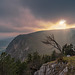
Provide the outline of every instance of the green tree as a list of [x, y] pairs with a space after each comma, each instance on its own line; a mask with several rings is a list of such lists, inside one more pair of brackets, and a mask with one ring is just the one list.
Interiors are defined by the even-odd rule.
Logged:
[[14, 63], [14, 58], [11, 58], [11, 56], [6, 54], [7, 53], [2, 53], [0, 57], [0, 75], [17, 75], [16, 70], [17, 72], [17, 67], [15, 61]]
[[46, 63], [51, 61], [51, 56], [47, 55], [43, 55], [42, 60], [43, 63]]
[[54, 50], [51, 55], [51, 61], [52, 61], [56, 60], [57, 56], [56, 55], [56, 51]]
[[27, 67], [27, 63], [25, 62], [21, 62], [19, 59], [17, 62], [16, 60], [17, 68], [18, 66], [17, 73], [19, 75], [23, 75], [23, 74]]
[[24, 69], [25, 71], [27, 67], [27, 63], [25, 62], [21, 62], [20, 60], [16, 60], [16, 62], [14, 58], [10, 58], [12, 57], [8, 54], [6, 54], [5, 52], [1, 54], [0, 59], [0, 75], [23, 75]]
[[27, 61], [28, 63], [32, 61], [32, 54], [28, 54], [27, 59]]
[[75, 55], [75, 51], [72, 44], [66, 45], [68, 44], [65, 44], [62, 49], [63, 54], [67, 55], [71, 55], [71, 56]]
[[41, 58], [41, 56], [37, 53], [39, 52], [35, 52], [31, 55], [32, 54], [28, 54], [27, 61], [27, 73], [28, 71], [27, 75], [33, 75], [35, 71], [37, 71], [40, 67], [42, 65], [41, 61], [42, 63]]

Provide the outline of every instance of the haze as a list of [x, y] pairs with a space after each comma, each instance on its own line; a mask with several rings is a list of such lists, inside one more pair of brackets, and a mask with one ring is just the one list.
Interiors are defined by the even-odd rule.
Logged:
[[0, 0], [0, 39], [11, 37], [17, 36], [17, 35], [21, 34], [25, 34], [37, 31], [45, 30], [60, 29], [75, 28], [75, 0]]

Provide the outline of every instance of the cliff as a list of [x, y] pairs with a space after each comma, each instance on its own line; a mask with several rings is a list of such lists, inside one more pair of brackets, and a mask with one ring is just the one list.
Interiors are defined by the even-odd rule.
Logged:
[[[45, 54], [49, 55], [55, 50], [50, 46], [48, 46], [42, 43], [41, 41], [45, 40], [47, 35], [48, 37], [50, 34], [54, 34], [55, 40], [62, 46], [67, 43], [70, 43], [75, 44], [75, 39], [74, 41], [75, 37], [74, 39], [75, 35], [75, 32], [74, 34], [75, 30], [75, 29], [68, 29], [66, 30], [55, 30], [43, 31], [35, 32], [33, 33], [20, 35], [14, 38], [10, 43], [6, 49], [6, 52], [12, 56], [13, 57], [17, 59], [21, 59], [19, 60], [24, 61], [28, 54], [31, 53], [35, 52], [36, 51], [42, 55]], [[56, 50], [57, 52], [59, 51], [57, 50]]]
[[66, 57], [63, 59], [67, 62], [62, 62], [64, 61], [60, 62], [55, 61], [53, 62], [49, 62], [45, 64], [43, 64], [39, 70], [34, 73], [34, 75], [75, 75], [75, 57]]

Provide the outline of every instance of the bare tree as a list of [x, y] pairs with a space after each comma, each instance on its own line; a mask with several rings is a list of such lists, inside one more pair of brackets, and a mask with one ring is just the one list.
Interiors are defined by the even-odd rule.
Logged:
[[52, 34], [48, 36], [47, 36], [45, 40], [41, 42], [45, 43], [43, 44], [48, 44], [59, 50], [61, 53], [62, 51], [61, 46], [59, 45], [55, 39], [53, 34]]

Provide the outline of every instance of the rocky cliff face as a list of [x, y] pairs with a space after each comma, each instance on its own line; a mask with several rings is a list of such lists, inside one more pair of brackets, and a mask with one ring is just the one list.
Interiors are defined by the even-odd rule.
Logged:
[[62, 30], [57, 30], [45, 31], [41, 31], [29, 34], [20, 35], [13, 39], [10, 43], [6, 49], [6, 52], [11, 55], [11, 56], [17, 58], [15, 59], [19, 59], [23, 61], [25, 61], [23, 60], [27, 57], [28, 53], [31, 53], [36, 51], [40, 53], [41, 54], [49, 54], [50, 55], [54, 49], [53, 48], [42, 43], [41, 41], [43, 41], [46, 37], [47, 36], [51, 34], [54, 34], [54, 36], [56, 40], [61, 46], [67, 43], [72, 43], [73, 41], [75, 45], [75, 40], [74, 42], [75, 37], [74, 39], [75, 33], [72, 32], [75, 32], [75, 30], [71, 29], [73, 30], [64, 30], [66, 31]]
[[56, 62], [58, 61], [54, 62], [49, 63], [51, 62], [49, 62], [45, 64], [43, 64], [39, 70], [34, 73], [34, 75], [75, 75], [75, 57], [70, 57], [72, 58], [67, 58], [67, 61], [66, 59], [67, 62]]
[[43, 66], [39, 69], [41, 70], [38, 70], [38, 71], [33, 74], [35, 75], [65, 75], [68, 71], [68, 66], [67, 68], [66, 63], [54, 63], [50, 64], [49, 63], [42, 65]]

